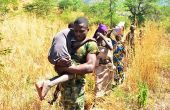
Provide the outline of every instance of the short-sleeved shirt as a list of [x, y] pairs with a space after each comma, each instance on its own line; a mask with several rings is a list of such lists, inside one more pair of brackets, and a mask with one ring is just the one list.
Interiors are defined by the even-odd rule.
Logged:
[[77, 49], [72, 48], [71, 52], [72, 50], [71, 55], [71, 59], [76, 63], [77, 63], [81, 64], [86, 62], [86, 58], [88, 53], [93, 54], [97, 54], [99, 52], [96, 42], [92, 41], [89, 41], [87, 42], [82, 46]]
[[[80, 97], [84, 97], [84, 91], [85, 79], [85, 75], [71, 74], [74, 75], [73, 79], [71, 79], [67, 81], [60, 84], [60, 88], [62, 96], [61, 98], [61, 102], [64, 103], [71, 104], [71, 106], [77, 105], [75, 104], [79, 102], [78, 100], [81, 98], [83, 103], [84, 101], [85, 100]], [[88, 41], [90, 42], [87, 42], [82, 46], [77, 49], [72, 49], [72, 53], [71, 56], [73, 61], [78, 64], [82, 64], [86, 62], [87, 53], [88, 54], [97, 54], [99, 52], [96, 42], [92, 41]]]
[[74, 31], [72, 29], [66, 28], [68, 29], [65, 29], [57, 33], [53, 39], [51, 47], [49, 51], [48, 58], [49, 62], [54, 65], [55, 65], [60, 58], [66, 58], [71, 59], [70, 53], [71, 51], [70, 52], [71, 48], [71, 41], [74, 40]]

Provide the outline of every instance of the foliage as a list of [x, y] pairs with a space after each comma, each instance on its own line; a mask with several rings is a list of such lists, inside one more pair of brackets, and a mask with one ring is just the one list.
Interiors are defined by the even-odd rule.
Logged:
[[163, 24], [167, 33], [170, 33], [170, 19], [166, 18], [166, 20], [164, 20]]
[[145, 106], [147, 102], [148, 98], [148, 88], [147, 84], [143, 82], [144, 83], [140, 82], [138, 84], [139, 88], [138, 99], [138, 103], [140, 108]]
[[170, 33], [170, 18], [169, 20], [170, 16], [170, 6], [163, 6], [159, 9], [161, 10], [161, 14], [157, 15], [160, 16], [161, 15], [160, 21], [161, 21], [166, 30], [166, 32]]
[[30, 12], [32, 12], [39, 16], [41, 16], [48, 15], [52, 9], [54, 9], [55, 6], [56, 8], [56, 4], [55, 0], [36, 0], [32, 3], [28, 4], [24, 6], [25, 11]]
[[[42, 19], [28, 15], [24, 13], [24, 15], [21, 14], [17, 16], [5, 19], [5, 22], [0, 25], [3, 34], [4, 35], [0, 34], [0, 41], [2, 41], [2, 37], [7, 36], [3, 41], [6, 40], [4, 44], [9, 47], [13, 46], [13, 52], [6, 58], [5, 58], [0, 61], [0, 66], [3, 62], [6, 66], [4, 68], [4, 73], [0, 75], [1, 86], [0, 91], [1, 91], [0, 98], [3, 104], [0, 104], [0, 108], [5, 110], [20, 109], [28, 109], [32, 110], [37, 109], [57, 109], [57, 106], [48, 106], [45, 101], [40, 102], [38, 100], [35, 88], [33, 85], [36, 79], [41, 78], [46, 78], [47, 73], [55, 73], [52, 66], [47, 60], [47, 54], [52, 38], [55, 34], [57, 32], [67, 26], [66, 21], [70, 22], [78, 16], [86, 16], [90, 19], [91, 23], [96, 23], [101, 22], [107, 24], [111, 23], [110, 22], [109, 1], [102, 3], [98, 3], [90, 5], [82, 5], [82, 7], [77, 9], [77, 11], [73, 11], [73, 9], [71, 6], [66, 9], [62, 10], [62, 13], [59, 13], [59, 17], [56, 17], [56, 14], [53, 15], [55, 19], [51, 23], [48, 18]], [[136, 44], [136, 55], [133, 63], [127, 71], [127, 80], [125, 80], [125, 85], [120, 86], [117, 91], [113, 91], [111, 95], [106, 96], [104, 100], [101, 101], [101, 105], [105, 110], [109, 105], [110, 110], [117, 109], [115, 110], [123, 109], [138, 109], [130, 105], [135, 104], [135, 107], [137, 106], [141, 107], [145, 106], [149, 97], [148, 96], [148, 87], [153, 89], [153, 90], [157, 89], [157, 85], [158, 77], [157, 73], [161, 73], [158, 70], [157, 65], [160, 64], [159, 60], [162, 55], [159, 50], [163, 50], [168, 47], [163, 45], [160, 48], [160, 44], [164, 44], [159, 41], [164, 38], [163, 34], [162, 27], [157, 27], [152, 24], [145, 24], [144, 36], [142, 39], [142, 49], [140, 44]], [[94, 83], [93, 76], [89, 76], [87, 79], [86, 92], [89, 93], [87, 96], [88, 97], [92, 94], [87, 103], [94, 98], [93, 93]], [[121, 14], [122, 7], [117, 7], [117, 4], [113, 4], [113, 22], [116, 24], [118, 20], [122, 20], [118, 14]], [[170, 22], [168, 18], [169, 15], [167, 7], [164, 12], [164, 7], [162, 7], [161, 10], [163, 12], [158, 20], [163, 20], [162, 23], [168, 26]], [[7, 54], [11, 50], [8, 48], [3, 48], [1, 45], [4, 42], [0, 42], [0, 51], [2, 57]], [[34, 6], [35, 9], [29, 11], [37, 14], [38, 7]], [[140, 80], [140, 78], [147, 83], [140, 82], [138, 87], [136, 81]], [[134, 94], [134, 90], [136, 94], [136, 87], [138, 90], [138, 98]], [[97, 29], [94, 25], [95, 29], [93, 27], [90, 31], [94, 32]], [[49, 11], [44, 14], [49, 14], [53, 8], [53, 5]], [[51, 98], [51, 93], [48, 94], [47, 99]], [[136, 99], [138, 99], [138, 106], [136, 103]], [[126, 91], [123, 91], [122, 88], [125, 88]], [[49, 78], [51, 74], [47, 74]], [[149, 107], [148, 109], [153, 109]], [[43, 9], [47, 7], [43, 7]]]
[[115, 15], [115, 11], [112, 10], [115, 10], [116, 7], [114, 2], [113, 2], [111, 7], [112, 11], [113, 12], [110, 12], [109, 1], [103, 1], [105, 2], [101, 2], [91, 5], [90, 4], [88, 9], [86, 8], [87, 9], [82, 11], [86, 14], [84, 15], [88, 15], [90, 20], [93, 25], [93, 23], [95, 24], [102, 23], [106, 23], [104, 24], [110, 25], [110, 19], [112, 14], [112, 18], [113, 24], [116, 24], [117, 20]]
[[[82, 11], [85, 15], [86, 16], [89, 18], [90, 24], [96, 24], [103, 23], [109, 25], [110, 25], [112, 21], [113, 26], [114, 24], [115, 26], [118, 21], [118, 17], [115, 12], [117, 5], [116, 6], [116, 1], [112, 2], [114, 1], [110, 2], [109, 0], [102, 1], [104, 2], [100, 1], [102, 2], [97, 2], [90, 4], [86, 4], [81, 1], [83, 0], [63, 0], [59, 1], [58, 5], [59, 9], [62, 9], [63, 11], [62, 15], [63, 17], [63, 13], [67, 13], [67, 16], [73, 13], [70, 11], [77, 11], [81, 12]], [[68, 19], [64, 19], [68, 21], [69, 17]]]
[[[70, 11], [73, 9], [66, 9], [60, 14], [60, 18], [63, 20], [64, 20], [65, 23], [69, 23], [74, 21], [77, 17], [84, 16], [84, 15], [85, 14], [80, 11]], [[68, 15], [69, 15], [69, 16], [68, 17]]]
[[18, 8], [18, 4], [19, 6], [18, 1], [19, 0], [0, 0], [0, 11], [1, 15], [5, 15], [6, 14], [11, 10], [17, 10]]
[[81, 0], [60, 0], [58, 4], [58, 7], [63, 10], [66, 9], [70, 8], [74, 11], [81, 10], [83, 3], [83, 1]]
[[139, 25], [141, 25], [146, 20], [145, 17], [146, 17], [152, 13], [155, 8], [155, 6], [153, 4], [157, 1], [155, 0], [126, 0], [124, 4], [124, 5], [131, 14], [129, 17], [129, 18], [132, 22], [133, 24], [136, 23]]

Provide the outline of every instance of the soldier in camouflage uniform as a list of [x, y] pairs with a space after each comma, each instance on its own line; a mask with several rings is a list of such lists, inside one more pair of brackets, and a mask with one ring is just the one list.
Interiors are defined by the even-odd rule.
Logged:
[[[87, 42], [80, 47], [76, 48], [73, 46], [70, 48], [71, 52], [71, 58], [75, 65], [73, 65], [69, 67], [68, 68], [55, 66], [56, 71], [60, 72], [62, 73], [63, 71], [73, 75], [73, 78], [67, 81], [60, 84], [61, 98], [60, 102], [60, 106], [65, 110], [84, 110], [85, 98], [84, 88], [85, 84], [85, 74], [87, 73], [91, 73], [94, 71], [95, 67], [96, 59], [96, 55], [98, 52], [98, 48], [96, 42], [92, 41], [88, 41], [90, 42]], [[75, 39], [70, 39], [73, 45], [75, 43], [73, 42], [79, 42], [83, 41], [86, 37], [88, 30], [88, 23], [87, 19], [81, 17], [81, 18], [76, 19], [76, 20], [74, 23], [74, 35]]]
[[[50, 63], [56, 66], [63, 67], [68, 67], [75, 64], [71, 61], [71, 57], [70, 55], [71, 49], [75, 48], [76, 49], [81, 46], [85, 44], [87, 42], [94, 41], [96, 40], [87, 38], [80, 42], [78, 40], [78, 42], [76, 41], [73, 28], [74, 28], [74, 24], [73, 26], [71, 22], [71, 24], [69, 24], [69, 28], [63, 30], [57, 33], [53, 39], [53, 41], [48, 55], [48, 59]], [[58, 76], [56, 76], [48, 80], [41, 80], [36, 83], [36, 87], [40, 100], [44, 100], [45, 98], [45, 97], [50, 89], [51, 88], [56, 85], [66, 81], [72, 78], [74, 76], [71, 74], [67, 74], [67, 72], [59, 73], [61, 72], [56, 71], [58, 74]], [[54, 94], [53, 100], [49, 101], [50, 104], [54, 104], [52, 103], [57, 100], [59, 90], [60, 90], [58, 85]]]

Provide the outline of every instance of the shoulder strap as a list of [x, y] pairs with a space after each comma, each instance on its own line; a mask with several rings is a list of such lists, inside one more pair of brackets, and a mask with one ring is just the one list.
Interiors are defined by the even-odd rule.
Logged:
[[85, 40], [81, 42], [77, 42], [75, 41], [73, 45], [74, 48], [77, 48], [87, 43], [88, 42], [96, 42], [96, 40], [92, 38], [86, 38]]

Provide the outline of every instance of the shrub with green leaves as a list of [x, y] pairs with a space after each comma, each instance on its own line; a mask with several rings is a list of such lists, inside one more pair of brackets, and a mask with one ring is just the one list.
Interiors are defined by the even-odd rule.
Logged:
[[70, 8], [74, 11], [81, 10], [83, 3], [83, 1], [81, 0], [60, 0], [58, 4], [58, 7], [63, 10], [66, 9]]
[[138, 84], [139, 88], [138, 98], [138, 102], [139, 106], [138, 104], [139, 108], [140, 108], [145, 106], [147, 102], [148, 98], [148, 88], [147, 84], [143, 82], [139, 82]]
[[[93, 4], [89, 5], [87, 9], [87, 7], [84, 7], [83, 12], [86, 13], [84, 14], [89, 16], [89, 21], [90, 19], [91, 24], [96, 24], [103, 23], [107, 25], [110, 25], [111, 21], [111, 15], [112, 17], [112, 26], [116, 25], [119, 21], [119, 19], [117, 17], [115, 12], [116, 6], [115, 1], [114, 3], [113, 1], [111, 5], [110, 3], [108, 0], [106, 1], [100, 2]], [[110, 11], [110, 7], [111, 9], [113, 11]], [[110, 4], [111, 6], [111, 7], [109, 6]]]
[[18, 3], [19, 5], [18, 0], [0, 0], [0, 11], [1, 15], [3, 15], [7, 14], [10, 10], [11, 9], [15, 10], [18, 9]]
[[41, 16], [48, 15], [52, 9], [54, 9], [57, 5], [55, 0], [36, 0], [32, 3], [28, 4], [23, 7], [27, 13], [28, 12], [35, 13], [36, 15]]

